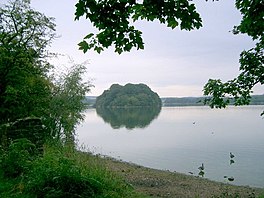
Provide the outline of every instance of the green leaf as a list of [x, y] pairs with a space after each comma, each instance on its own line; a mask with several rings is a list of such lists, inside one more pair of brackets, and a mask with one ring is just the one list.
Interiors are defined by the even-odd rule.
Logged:
[[120, 48], [116, 48], [115, 53], [116, 51], [119, 55], [120, 54], [124, 51]]
[[99, 55], [103, 50], [103, 48], [101, 47], [95, 46], [94, 48], [95, 52], [96, 50]]
[[173, 29], [177, 27], [178, 26], [178, 22], [173, 18], [174, 19], [170, 19], [168, 23], [168, 27], [171, 27]]
[[82, 1], [80, 1], [75, 5], [76, 9], [75, 16], [75, 20], [79, 20], [80, 16], [84, 15], [85, 11], [84, 6], [85, 8], [85, 3]]
[[82, 49], [85, 54], [88, 50], [89, 48], [90, 50], [90, 48], [89, 44], [85, 41], [83, 41], [78, 44], [80, 47], [79, 48], [81, 51]]
[[85, 39], [90, 39], [93, 35], [94, 37], [94, 33], [92, 33], [88, 34], [88, 35], [83, 38]]

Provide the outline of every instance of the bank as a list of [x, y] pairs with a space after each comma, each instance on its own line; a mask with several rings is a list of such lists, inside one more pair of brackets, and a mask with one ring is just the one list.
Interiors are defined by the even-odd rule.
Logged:
[[264, 189], [258, 188], [254, 188], [247, 186], [237, 186], [226, 183], [217, 182], [213, 181], [203, 178], [179, 173], [175, 172], [164, 171], [155, 169], [148, 168], [131, 163], [121, 161], [106, 157], [100, 159], [110, 171], [112, 171], [116, 174], [121, 176], [126, 182], [133, 186], [136, 191], [144, 194], [150, 197], [156, 197], [179, 198], [196, 198], [213, 198], [211, 197], [218, 198], [223, 198], [228, 197], [232, 198], [249, 197], [259, 197], [264, 198]]

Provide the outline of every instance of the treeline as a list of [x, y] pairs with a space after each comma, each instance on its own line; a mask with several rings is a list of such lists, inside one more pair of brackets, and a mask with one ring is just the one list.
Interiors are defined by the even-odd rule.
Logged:
[[205, 99], [202, 97], [185, 97], [181, 98], [173, 97], [169, 97], [167, 98], [161, 98], [162, 102], [162, 106], [192, 106], [202, 106], [204, 105], [202, 101]]
[[250, 106], [251, 105], [264, 105], [264, 95], [255, 95], [251, 96]]
[[[167, 98], [161, 98], [162, 102], [162, 106], [204, 106], [204, 102], [206, 99], [206, 97], [184, 97], [180, 98], [174, 97], [169, 97]], [[252, 95], [251, 98], [249, 105], [264, 105], [264, 95]], [[230, 98], [228, 98], [230, 102], [229, 104], [232, 105], [234, 105], [234, 99]]]

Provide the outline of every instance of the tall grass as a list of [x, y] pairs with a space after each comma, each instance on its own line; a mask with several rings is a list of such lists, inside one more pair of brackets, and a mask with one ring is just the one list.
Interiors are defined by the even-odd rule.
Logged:
[[[71, 146], [64, 146], [58, 143], [50, 142], [43, 147], [43, 154], [33, 157], [35, 155], [29, 152], [27, 147], [14, 146], [14, 143], [10, 145], [10, 149], [5, 152], [2, 151], [0, 162], [0, 197], [7, 198], [31, 198], [35, 197], [56, 198], [94, 197], [99, 198], [125, 198], [144, 197], [136, 193], [130, 185], [125, 183], [123, 180], [106, 169], [101, 160], [91, 155], [77, 151]], [[15, 144], [26, 144], [24, 140], [18, 140]], [[30, 142], [26, 142], [30, 145]]]

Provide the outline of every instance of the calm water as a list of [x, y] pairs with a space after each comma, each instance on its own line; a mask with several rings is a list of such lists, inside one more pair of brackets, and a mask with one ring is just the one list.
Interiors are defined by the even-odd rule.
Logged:
[[[80, 145], [84, 145], [91, 151], [148, 167], [179, 172], [189, 174], [198, 175], [199, 171], [198, 168], [203, 162], [205, 175], [203, 177], [222, 182], [227, 182], [238, 185], [248, 185], [258, 187], [264, 187], [264, 120], [260, 115], [264, 108], [264, 106], [248, 106], [244, 107], [232, 107], [222, 110], [211, 109], [207, 107], [164, 107], [157, 115], [144, 119], [144, 124], [135, 124], [137, 113], [133, 112], [127, 112], [127, 117], [123, 111], [122, 116], [112, 116], [118, 114], [111, 112], [106, 116], [98, 115], [94, 109], [87, 110], [85, 122], [78, 128], [77, 133]], [[228, 181], [226, 177], [234, 177], [234, 182]], [[234, 154], [235, 158], [230, 158], [230, 151]], [[115, 122], [111, 121], [111, 117], [115, 117]], [[129, 125], [129, 121], [135, 123]], [[138, 113], [142, 116], [142, 112]]]

